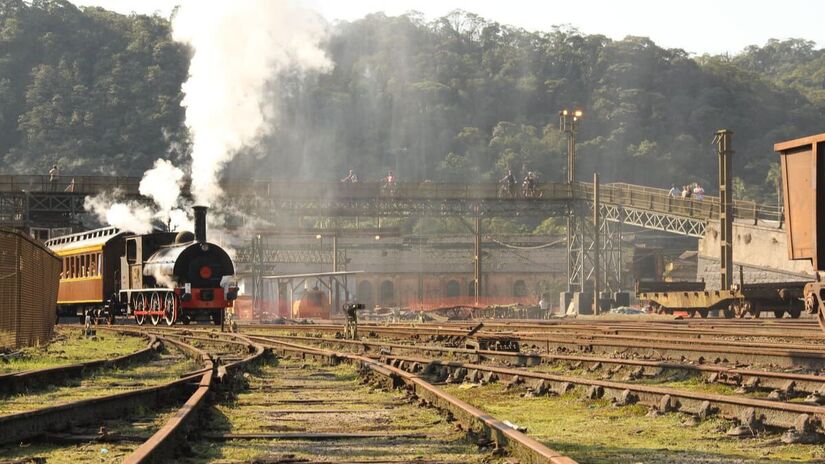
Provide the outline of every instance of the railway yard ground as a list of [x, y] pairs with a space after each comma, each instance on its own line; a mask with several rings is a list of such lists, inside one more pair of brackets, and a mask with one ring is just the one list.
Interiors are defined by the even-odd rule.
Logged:
[[[82, 338], [80, 326], [61, 326], [53, 344], [9, 357], [0, 380], [0, 462], [153, 462], [286, 463], [310, 462], [369, 463], [549, 462], [558, 463], [762, 463], [825, 462], [825, 339], [813, 319], [752, 320], [684, 319], [649, 317], [563, 319], [548, 321], [489, 320], [471, 337], [464, 336], [478, 321], [416, 324], [360, 324], [358, 340], [345, 340], [341, 323], [242, 324], [238, 333], [222, 333], [212, 325], [178, 327], [119, 325], [98, 328], [96, 340]], [[88, 362], [87, 368], [59, 375], [60, 370]], [[50, 373], [47, 378], [29, 382], [40, 369]]]

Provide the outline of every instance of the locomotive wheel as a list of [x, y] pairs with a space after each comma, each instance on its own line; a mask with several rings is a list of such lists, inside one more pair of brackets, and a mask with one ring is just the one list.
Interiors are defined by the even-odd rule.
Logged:
[[212, 313], [211, 318], [212, 320], [214, 325], [218, 325], [218, 326], [222, 324], [223, 320], [224, 311], [222, 310], [214, 310]]
[[[159, 292], [154, 292], [151, 297], [149, 310], [154, 312], [155, 311], [162, 311], [162, 301]], [[150, 315], [150, 318], [152, 325], [158, 325], [161, 316], [153, 314], [154, 315]]]
[[783, 318], [785, 311], [786, 310], [775, 310], [773, 311], [775, 318], [779, 319]]
[[696, 313], [696, 310], [688, 310], [688, 316], [691, 318], [695, 317]]
[[176, 295], [172, 292], [167, 292], [164, 298], [163, 311], [164, 309], [164, 320], [166, 325], [170, 326], [174, 325], [178, 317], [178, 304]]
[[191, 321], [190, 317], [188, 315], [184, 314], [182, 315], [180, 315], [179, 320], [182, 324], [187, 325], [189, 325]]
[[[133, 302], [133, 311], [143, 311], [146, 309], [145, 298], [143, 294], [139, 294], [134, 297]], [[135, 314], [135, 320], [138, 325], [144, 325], [146, 317], [145, 315], [139, 315]]]

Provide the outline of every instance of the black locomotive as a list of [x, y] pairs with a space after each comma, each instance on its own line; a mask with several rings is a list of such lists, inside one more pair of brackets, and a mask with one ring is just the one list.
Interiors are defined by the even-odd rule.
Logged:
[[205, 320], [210, 319], [216, 324], [221, 324], [226, 307], [232, 306], [239, 289], [230, 282], [234, 273], [234, 263], [223, 248], [206, 240], [206, 207], [194, 206], [195, 232], [156, 232], [139, 235], [123, 233], [113, 228], [105, 228], [52, 239], [46, 244], [64, 260], [58, 299], [58, 312], [83, 315], [87, 310], [112, 322], [116, 315], [132, 315], [140, 326], [148, 320], [153, 324], [164, 323], [171, 326], [179, 321], [186, 324], [195, 319]]

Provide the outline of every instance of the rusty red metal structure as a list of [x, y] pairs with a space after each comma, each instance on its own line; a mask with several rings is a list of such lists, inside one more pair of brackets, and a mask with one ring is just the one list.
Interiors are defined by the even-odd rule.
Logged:
[[805, 285], [805, 309], [811, 313], [816, 313], [821, 327], [825, 330], [825, 286], [819, 276], [825, 264], [825, 244], [822, 240], [825, 236], [825, 133], [778, 143], [773, 146], [780, 156], [784, 202], [784, 215], [788, 245], [788, 255], [790, 260], [810, 260], [818, 276], [817, 281]]

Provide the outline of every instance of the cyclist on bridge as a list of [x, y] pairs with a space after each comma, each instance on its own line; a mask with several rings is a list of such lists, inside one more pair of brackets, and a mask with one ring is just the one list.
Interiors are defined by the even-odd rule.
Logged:
[[516, 192], [516, 177], [512, 174], [512, 170], [508, 170], [507, 174], [499, 182], [505, 186], [510, 197], [514, 197]]

